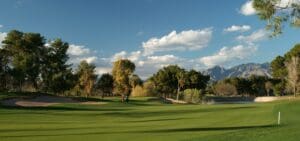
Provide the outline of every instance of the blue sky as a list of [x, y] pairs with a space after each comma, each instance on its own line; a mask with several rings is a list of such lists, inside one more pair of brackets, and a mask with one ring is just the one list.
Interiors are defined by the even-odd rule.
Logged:
[[0, 39], [4, 37], [6, 33], [13, 29], [20, 30], [26, 32], [39, 32], [48, 39], [61, 38], [71, 44], [69, 52], [70, 56], [70, 63], [77, 64], [81, 60], [87, 60], [92, 63], [96, 64], [98, 73], [110, 72], [111, 62], [119, 58], [127, 58], [136, 63], [137, 68], [136, 73], [145, 78], [149, 76], [163, 66], [170, 64], [177, 64], [188, 69], [192, 69], [202, 70], [217, 65], [228, 67], [242, 63], [247, 63], [251, 62], [260, 63], [268, 62], [278, 55], [282, 55], [291, 48], [295, 44], [299, 42], [299, 29], [295, 29], [285, 26], [284, 34], [276, 38], [271, 39], [267, 38], [268, 32], [263, 30], [265, 23], [258, 20], [253, 10], [246, 4], [252, 2], [247, 0], [149, 0], [0, 0]]

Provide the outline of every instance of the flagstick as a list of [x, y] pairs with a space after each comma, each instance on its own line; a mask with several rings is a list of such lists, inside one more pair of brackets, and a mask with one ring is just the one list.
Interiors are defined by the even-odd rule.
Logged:
[[280, 125], [281, 119], [281, 114], [279, 110], [278, 115], [278, 125]]

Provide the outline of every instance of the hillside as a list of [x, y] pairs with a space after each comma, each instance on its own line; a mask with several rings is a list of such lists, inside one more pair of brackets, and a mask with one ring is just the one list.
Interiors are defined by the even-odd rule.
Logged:
[[259, 64], [257, 63], [246, 63], [248, 64], [244, 64], [238, 65], [228, 69], [225, 68], [220, 66], [216, 66], [212, 68], [205, 70], [203, 73], [211, 76], [211, 80], [215, 80], [213, 81], [220, 80], [225, 78], [236, 77], [241, 77], [246, 78], [252, 76], [250, 75], [255, 75], [271, 77], [271, 73], [270, 64], [268, 63]]

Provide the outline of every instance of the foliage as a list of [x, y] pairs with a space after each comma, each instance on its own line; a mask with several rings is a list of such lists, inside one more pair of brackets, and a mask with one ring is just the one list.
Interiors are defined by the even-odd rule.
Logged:
[[99, 80], [98, 80], [96, 85], [97, 89], [98, 89], [102, 92], [102, 96], [107, 95], [108, 95], [112, 94], [113, 88], [113, 76], [111, 74], [107, 73], [103, 74], [102, 74]]
[[143, 97], [148, 96], [146, 92], [142, 86], [138, 85], [136, 86], [132, 89], [131, 96], [136, 97]]
[[68, 58], [67, 51], [69, 47], [68, 43], [64, 42], [60, 39], [56, 39], [56, 40], [50, 42], [49, 46], [44, 50], [44, 56], [42, 61], [41, 70], [41, 75], [43, 82], [42, 89], [48, 92], [58, 93], [62, 93], [73, 88], [76, 82], [76, 77], [73, 75], [72, 70], [68, 64], [67, 63]]
[[15, 30], [11, 30], [13, 31], [10, 31], [2, 42], [3, 44], [3, 48], [9, 56], [10, 64], [12, 68], [11, 72], [14, 79], [17, 82], [18, 86], [18, 90], [22, 91], [21, 90], [22, 84], [26, 81], [30, 82], [36, 89], [37, 87], [37, 80], [39, 75], [42, 55], [42, 51], [44, 48], [45, 40], [43, 36], [42, 36], [38, 33], [25, 33]]
[[287, 64], [288, 75], [287, 79], [290, 85], [288, 86], [291, 86], [294, 96], [296, 97], [296, 94], [298, 90], [300, 79], [299, 77], [300, 73], [299, 68], [300, 70], [300, 60], [298, 56], [296, 57], [292, 57], [290, 61]]
[[135, 69], [135, 64], [130, 61], [131, 60], [126, 59], [122, 59], [114, 62], [113, 65], [112, 73], [114, 80], [114, 93], [122, 96], [130, 94], [132, 88], [130, 84], [130, 77], [133, 73]]
[[231, 84], [223, 82], [219, 82], [214, 86], [214, 90], [217, 95], [224, 96], [228, 96], [237, 95], [237, 90], [235, 86]]
[[186, 89], [186, 91], [185, 89], [183, 93], [184, 95], [184, 100], [189, 103], [198, 103], [202, 100], [203, 96], [203, 92], [201, 90], [195, 89]]
[[279, 0], [254, 0], [253, 3], [253, 7], [256, 9], [258, 17], [262, 20], [267, 21], [266, 29], [273, 31], [271, 37], [276, 36], [282, 33], [282, 28], [284, 23], [288, 22], [291, 25], [295, 27], [300, 27], [300, 5], [298, 2], [294, 1], [288, 1], [286, 5], [279, 4], [283, 1]]
[[78, 67], [76, 74], [78, 77], [78, 82], [76, 87], [82, 92], [83, 92], [86, 97], [90, 96], [94, 87], [95, 82], [97, 77], [95, 73], [95, 66], [93, 64], [89, 64], [85, 61], [81, 61], [81, 62]]
[[287, 71], [285, 67], [285, 58], [281, 56], [277, 56], [271, 63], [271, 65], [272, 75], [274, 78], [283, 79], [286, 77], [287, 73]]
[[205, 89], [207, 84], [209, 80], [209, 76], [204, 75], [197, 71], [193, 70], [187, 71], [175, 65], [170, 65], [161, 69], [149, 79], [154, 82], [155, 87], [156, 91], [160, 94], [160, 96], [169, 96], [175, 97], [175, 93], [176, 94], [176, 98], [179, 98], [179, 95], [180, 91], [187, 89]]
[[136, 87], [136, 86], [144, 84], [142, 83], [144, 82], [140, 79], [138, 75], [134, 74], [130, 76], [129, 81], [130, 84], [132, 88]]
[[157, 96], [157, 92], [158, 93], [155, 88], [155, 86], [153, 82], [148, 80], [149, 81], [144, 82], [143, 84], [143, 88], [145, 95], [150, 96]]

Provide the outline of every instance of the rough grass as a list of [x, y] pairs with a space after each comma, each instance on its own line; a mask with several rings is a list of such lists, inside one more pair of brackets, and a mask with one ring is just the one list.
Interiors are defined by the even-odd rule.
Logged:
[[[284, 101], [279, 101], [270, 103], [258, 104], [240, 104], [218, 105], [180, 105], [162, 104], [158, 101], [147, 98], [135, 98], [128, 104], [119, 103], [118, 99], [113, 98], [104, 100], [109, 103], [105, 105], [91, 105], [69, 104], [59, 105], [48, 107], [27, 108], [9, 107], [0, 107], [0, 141], [33, 141], [37, 140], [50, 141], [57, 140], [68, 141], [111, 140], [128, 140], [132, 141], [151, 140], [173, 141], [178, 140], [229, 141], [254, 141], [279, 141], [283, 140], [288, 141], [298, 141], [300, 138], [300, 100]], [[282, 125], [277, 127], [277, 113], [280, 110], [282, 114]]]

